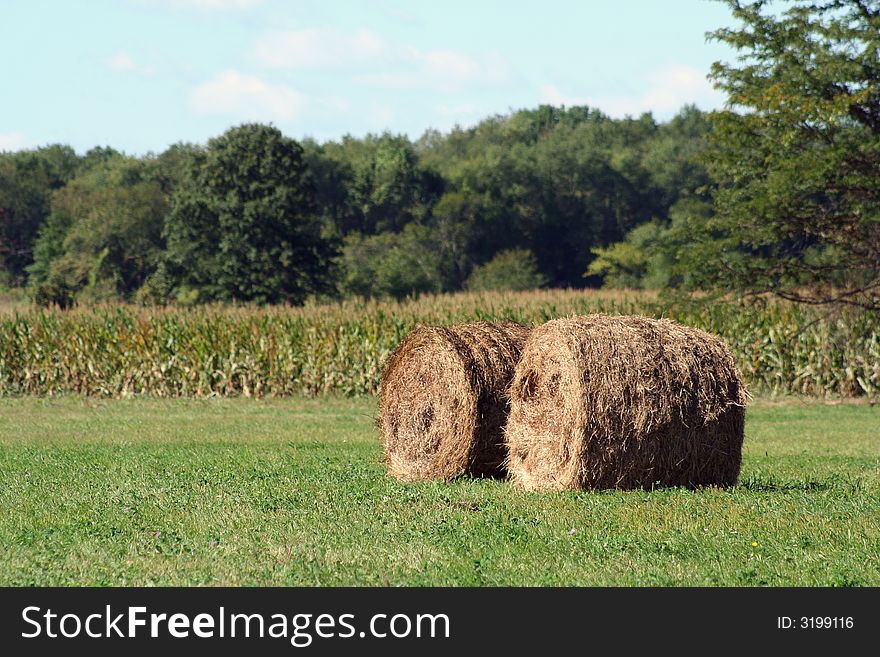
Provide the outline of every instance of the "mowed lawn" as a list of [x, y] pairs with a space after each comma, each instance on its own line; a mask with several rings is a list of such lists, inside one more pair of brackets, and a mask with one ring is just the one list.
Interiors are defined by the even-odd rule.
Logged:
[[749, 408], [744, 463], [740, 486], [730, 489], [589, 492], [543, 494], [518, 492], [502, 481], [464, 479], [450, 483], [400, 484], [385, 475], [373, 422], [374, 399], [274, 400], [122, 400], [8, 398], [0, 400], [0, 585], [880, 585], [880, 406], [757, 401]]

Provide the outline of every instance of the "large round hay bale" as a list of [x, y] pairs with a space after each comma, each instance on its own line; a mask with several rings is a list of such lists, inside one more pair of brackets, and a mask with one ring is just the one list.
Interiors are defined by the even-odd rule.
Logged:
[[390, 474], [404, 481], [451, 478], [462, 473], [478, 476], [499, 476], [504, 474], [505, 451], [503, 429], [507, 414], [506, 392], [528, 332], [527, 327], [511, 322], [494, 323], [478, 322], [446, 327], [418, 327], [406, 337], [391, 356], [382, 375], [377, 423], [384, 442], [385, 458]]
[[746, 394], [729, 347], [716, 336], [669, 321], [633, 316], [592, 315], [551, 321], [532, 331], [524, 348], [510, 388], [510, 412], [505, 434], [509, 453], [508, 470], [514, 483], [528, 490], [561, 490], [595, 488], [649, 488], [661, 486], [735, 485], [740, 471]]

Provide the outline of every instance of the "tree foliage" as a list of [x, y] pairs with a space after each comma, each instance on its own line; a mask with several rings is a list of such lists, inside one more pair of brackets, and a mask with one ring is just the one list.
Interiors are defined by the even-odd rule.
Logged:
[[584, 275], [601, 277], [605, 286], [615, 288], [650, 289], [662, 290], [683, 287], [693, 287], [693, 267], [692, 262], [702, 257], [701, 246], [693, 242], [692, 237], [713, 216], [711, 201], [694, 196], [681, 199], [670, 208], [668, 221], [656, 220], [641, 224], [630, 231], [623, 240], [608, 247], [594, 249], [595, 260], [591, 262]]
[[740, 26], [716, 31], [711, 35], [741, 53], [737, 63], [716, 63], [711, 73], [717, 85], [729, 95], [730, 109], [713, 115], [714, 128], [705, 160], [714, 185], [715, 216], [698, 226], [691, 239], [698, 247], [689, 250], [694, 286], [742, 290], [754, 294], [771, 292], [788, 299], [812, 303], [839, 302], [880, 309], [880, 5], [866, 0], [794, 1], [781, 13], [771, 13], [768, 2], [727, 1]]
[[410, 223], [399, 233], [386, 232], [368, 236], [352, 234], [346, 239], [343, 251], [340, 290], [347, 295], [372, 296], [401, 298], [428, 292], [439, 292], [443, 290], [441, 259], [435, 237], [429, 227], [416, 223]]
[[[581, 276], [599, 249], [608, 248], [648, 221], [667, 228], [672, 207], [690, 197], [707, 181], [705, 168], [694, 157], [703, 147], [708, 125], [705, 113], [688, 106], [669, 122], [659, 123], [650, 115], [616, 120], [591, 107], [543, 107], [490, 117], [470, 128], [456, 128], [445, 134], [430, 130], [416, 142], [391, 133], [319, 143], [306, 139], [301, 146], [272, 127], [252, 124], [236, 127], [205, 145], [177, 144], [157, 155], [130, 158], [110, 148], [95, 148], [75, 160], [72, 173], [55, 187], [40, 182], [43, 206], [33, 221], [33, 262], [23, 261], [31, 290], [47, 303], [116, 297], [143, 302], [233, 300], [300, 303], [309, 295], [333, 294], [396, 297], [474, 287], [579, 286], [600, 284], [601, 276]], [[0, 165], [0, 186], [15, 181]]]
[[33, 246], [40, 228], [48, 216], [53, 191], [64, 186], [73, 175], [79, 163], [75, 152], [68, 146], [54, 145], [31, 151], [0, 154], [0, 265], [12, 282], [19, 285], [24, 282], [25, 269], [33, 261]]
[[467, 288], [474, 291], [495, 290], [513, 290], [517, 291], [533, 289], [543, 287], [548, 280], [539, 272], [534, 255], [530, 251], [523, 249], [510, 249], [498, 253], [488, 262], [475, 268], [468, 279]]
[[67, 305], [76, 296], [95, 300], [131, 297], [155, 269], [164, 247], [161, 235], [164, 219], [169, 209], [167, 198], [146, 162], [117, 155], [94, 164], [53, 194], [50, 215], [41, 229], [34, 248], [34, 263], [28, 268], [30, 284], [39, 300]]
[[315, 202], [314, 184], [304, 161], [302, 147], [273, 127], [256, 124], [246, 124], [229, 130], [220, 137], [210, 140], [204, 154], [198, 154], [174, 194], [165, 227], [167, 241], [166, 268], [179, 290], [193, 290], [199, 300], [230, 300], [301, 303], [310, 293], [326, 293], [332, 289], [331, 260], [335, 254], [333, 242], [322, 235]]

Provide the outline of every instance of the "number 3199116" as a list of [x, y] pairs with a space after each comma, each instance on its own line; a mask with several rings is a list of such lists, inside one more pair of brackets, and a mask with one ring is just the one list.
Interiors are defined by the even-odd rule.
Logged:
[[840, 617], [826, 616], [805, 616], [799, 617], [779, 616], [777, 619], [777, 627], [780, 629], [853, 629], [855, 620], [851, 617], [838, 616]]

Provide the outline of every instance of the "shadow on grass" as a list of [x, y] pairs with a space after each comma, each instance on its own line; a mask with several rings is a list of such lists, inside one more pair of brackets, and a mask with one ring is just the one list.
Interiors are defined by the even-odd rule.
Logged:
[[738, 486], [739, 489], [757, 492], [814, 492], [843, 491], [851, 493], [861, 492], [863, 488], [862, 480], [838, 476], [831, 476], [823, 480], [808, 479], [800, 480], [782, 480], [771, 477], [749, 477], [741, 480]]

